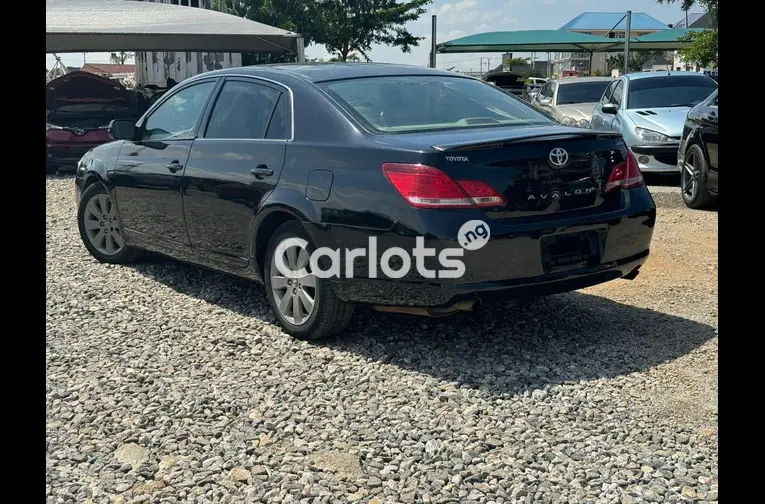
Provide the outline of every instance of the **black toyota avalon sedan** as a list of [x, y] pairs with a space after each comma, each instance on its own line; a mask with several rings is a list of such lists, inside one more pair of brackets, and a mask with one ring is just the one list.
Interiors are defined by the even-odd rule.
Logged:
[[354, 63], [244, 67], [209, 72], [179, 83], [135, 122], [114, 120], [109, 129], [116, 141], [92, 149], [79, 162], [76, 178], [79, 230], [85, 246], [99, 262], [128, 263], [150, 251], [265, 283], [266, 297], [285, 330], [298, 338], [318, 339], [344, 330], [357, 303], [383, 310], [441, 316], [476, 307], [478, 303], [560, 293], [620, 278], [634, 279], [648, 255], [655, 219], [655, 206], [635, 161], [619, 134], [562, 126], [513, 96], [480, 80], [444, 71], [399, 65]]

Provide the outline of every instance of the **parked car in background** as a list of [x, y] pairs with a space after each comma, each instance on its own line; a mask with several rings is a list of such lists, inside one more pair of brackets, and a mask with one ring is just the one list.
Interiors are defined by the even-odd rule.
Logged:
[[[126, 263], [146, 249], [265, 283], [266, 297], [285, 331], [299, 338], [316, 339], [342, 331], [348, 325], [355, 304], [362, 303], [387, 311], [439, 316], [473, 308], [480, 301], [510, 300], [569, 291], [621, 278], [634, 279], [648, 255], [657, 211], [633, 157], [619, 135], [562, 126], [524, 102], [478, 79], [434, 69], [399, 65], [353, 63], [349, 64], [257, 66], [219, 70], [192, 77], [170, 90], [136, 123], [116, 119], [109, 128], [117, 141], [94, 148], [82, 158], [75, 178], [79, 232], [88, 251], [101, 262]], [[323, 276], [331, 264], [307, 260], [311, 252], [322, 246], [338, 252], [337, 276]], [[462, 271], [443, 256], [458, 250]], [[387, 261], [395, 246], [409, 261]], [[462, 249], [481, 236], [484, 246]]]
[[718, 124], [719, 115], [718, 110], [718, 90], [715, 90], [708, 98], [690, 110], [685, 122], [678, 151], [678, 165], [681, 175], [681, 190], [683, 199], [686, 205], [691, 208], [704, 208], [714, 203], [718, 196], [718, 149], [719, 145], [718, 136], [719, 129]]
[[606, 90], [593, 112], [592, 129], [619, 131], [638, 160], [641, 171], [651, 173], [678, 173], [677, 154], [686, 117], [691, 108], [707, 99], [717, 87], [717, 82], [702, 73], [681, 72], [648, 72], [623, 75], [613, 82]]
[[111, 120], [116, 119], [136, 120], [142, 112], [136, 92], [126, 88], [118, 82], [88, 72], [76, 71], [64, 75], [46, 84], [46, 173], [55, 173], [59, 167], [74, 166], [87, 151], [96, 146], [112, 140], [108, 132], [108, 126]]
[[530, 84], [526, 83], [522, 98], [529, 102], [530, 102], [536, 97], [540, 90], [543, 84]]
[[614, 80], [610, 77], [568, 77], [546, 82], [531, 102], [532, 105], [546, 112], [565, 125], [589, 128], [593, 109], [602, 95], [607, 86]]
[[511, 72], [491, 72], [486, 74], [483, 79], [484, 80], [516, 96], [521, 97], [524, 91], [525, 85], [525, 80], [523, 76], [519, 74]]

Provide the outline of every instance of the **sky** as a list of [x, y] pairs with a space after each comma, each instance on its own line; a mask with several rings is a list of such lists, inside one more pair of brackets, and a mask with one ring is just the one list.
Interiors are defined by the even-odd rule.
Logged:
[[[442, 42], [481, 32], [544, 29], [557, 29], [581, 13], [588, 11], [622, 11], [643, 12], [666, 24], [675, 23], [685, 17], [678, 3], [660, 6], [655, 0], [434, 0], [428, 7], [428, 12], [416, 21], [408, 23], [407, 29], [416, 36], [426, 37], [409, 53], [404, 53], [397, 47], [375, 46], [369, 55], [373, 61], [427, 66], [431, 42], [431, 14], [437, 14], [437, 41]], [[501, 53], [462, 54], [438, 55], [436, 64], [440, 68], [454, 68], [461, 71], [480, 70], [482, 56], [485, 70], [488, 56], [492, 69], [501, 63]], [[60, 54], [64, 63], [70, 66], [81, 66], [84, 61], [105, 63], [109, 61], [109, 53]], [[326, 58], [330, 56], [323, 46], [313, 45], [306, 48], [306, 58]], [[54, 55], [46, 55], [46, 69], [54, 64]], [[518, 53], [516, 57], [527, 57], [531, 55]], [[546, 54], [536, 56], [541, 60]]]

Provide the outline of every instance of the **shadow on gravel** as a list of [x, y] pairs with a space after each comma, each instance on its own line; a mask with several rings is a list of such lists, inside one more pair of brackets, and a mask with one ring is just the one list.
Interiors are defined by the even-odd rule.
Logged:
[[[631, 306], [597, 296], [575, 292], [538, 299], [523, 306], [486, 305], [479, 312], [437, 319], [379, 313], [369, 308], [358, 308], [348, 331], [335, 339], [311, 344], [356, 354], [372, 362], [392, 364], [404, 369], [428, 374], [438, 379], [496, 394], [516, 394], [554, 384], [615, 377], [644, 370], [687, 354], [715, 336], [715, 328], [680, 317]], [[169, 260], [159, 258], [133, 267], [142, 274], [161, 282], [179, 292], [202, 299], [246, 316], [274, 321], [267, 304], [262, 287], [254, 283]]]

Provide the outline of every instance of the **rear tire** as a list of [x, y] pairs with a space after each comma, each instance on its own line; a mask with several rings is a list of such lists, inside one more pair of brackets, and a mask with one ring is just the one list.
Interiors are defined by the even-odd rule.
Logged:
[[105, 188], [99, 181], [90, 185], [83, 193], [79, 204], [77, 216], [80, 235], [83, 242], [90, 254], [100, 262], [115, 264], [125, 264], [133, 262], [140, 258], [142, 252], [138, 249], [126, 245], [117, 209]]
[[681, 192], [683, 200], [687, 207], [694, 209], [701, 209], [709, 207], [716, 201], [716, 197], [710, 194], [707, 189], [708, 165], [702, 149], [698, 144], [693, 144], [687, 149], [681, 173]]
[[[339, 333], [346, 329], [352, 317], [354, 306], [339, 299], [336, 295], [328, 279], [324, 279], [311, 274], [307, 258], [315, 249], [307, 233], [297, 222], [289, 221], [279, 226], [271, 237], [267, 249], [264, 264], [264, 280], [267, 297], [273, 311], [285, 332], [301, 340], [319, 340]], [[276, 252], [281, 252], [286, 266], [292, 271], [305, 273], [293, 278], [283, 275], [276, 266]], [[306, 241], [306, 248], [295, 246], [283, 252], [277, 250], [278, 246], [287, 240], [296, 238]], [[295, 250], [295, 254], [290, 258], [289, 250]]]
[[46, 175], [53, 175], [57, 174], [58, 166], [50, 162], [46, 162]]

